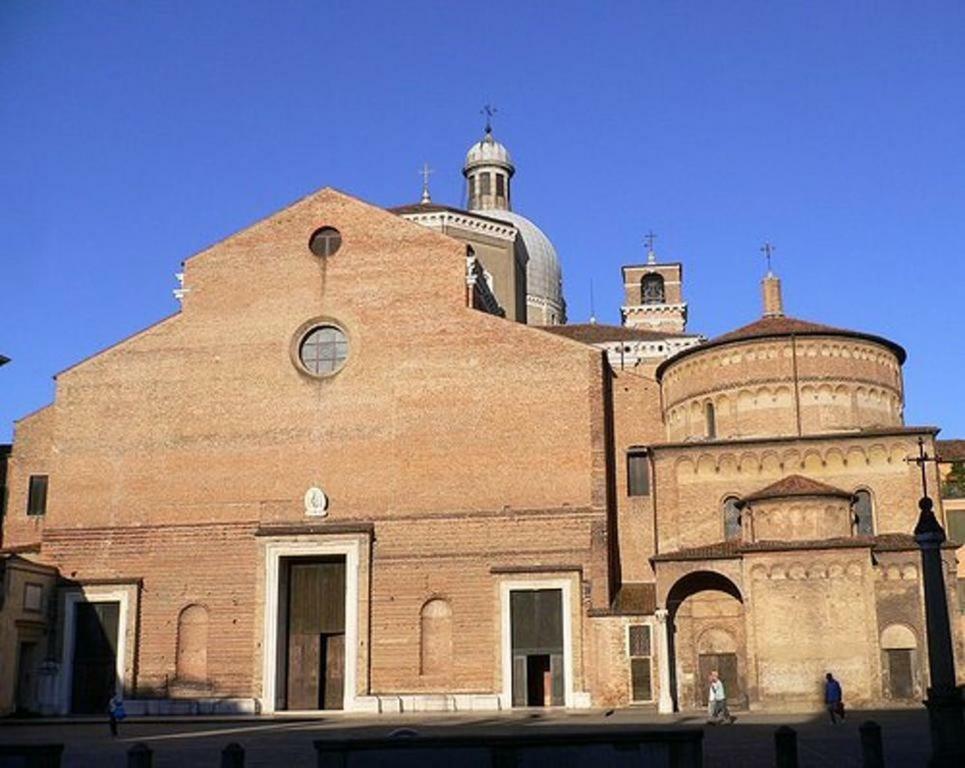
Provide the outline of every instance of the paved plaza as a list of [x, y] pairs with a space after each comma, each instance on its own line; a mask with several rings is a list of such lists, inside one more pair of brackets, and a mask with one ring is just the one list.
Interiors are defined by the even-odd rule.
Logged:
[[117, 740], [110, 737], [106, 722], [81, 721], [18, 722], [10, 720], [0, 723], [0, 744], [64, 742], [63, 768], [124, 767], [126, 750], [141, 741], [154, 749], [156, 768], [185, 768], [189, 766], [218, 766], [221, 748], [233, 741], [245, 747], [248, 767], [314, 768], [313, 739], [385, 735], [402, 726], [425, 734], [464, 735], [468, 734], [525, 733], [534, 729], [632, 727], [651, 729], [690, 727], [704, 728], [705, 765], [711, 767], [770, 768], [774, 764], [773, 741], [775, 728], [786, 724], [797, 730], [801, 768], [856, 768], [861, 765], [858, 725], [869, 718], [882, 725], [887, 765], [905, 768], [925, 766], [929, 747], [927, 713], [922, 709], [916, 709], [850, 713], [846, 723], [833, 726], [822, 716], [811, 714], [742, 714], [734, 726], [706, 726], [699, 715], [662, 716], [631, 709], [612, 712], [595, 711], [586, 713], [520, 712], [487, 716], [418, 714], [375, 718], [347, 715], [302, 719], [269, 718], [234, 720], [145, 720], [124, 722]]

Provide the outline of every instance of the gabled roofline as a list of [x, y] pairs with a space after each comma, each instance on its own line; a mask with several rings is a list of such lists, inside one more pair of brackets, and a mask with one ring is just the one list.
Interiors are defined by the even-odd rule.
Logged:
[[98, 351], [94, 352], [66, 368], [54, 374], [52, 378], [56, 380], [59, 376], [72, 370], [97, 357], [171, 320], [180, 316], [181, 312], [180, 309], [171, 314], [158, 320], [146, 327], [134, 332], [126, 337]]

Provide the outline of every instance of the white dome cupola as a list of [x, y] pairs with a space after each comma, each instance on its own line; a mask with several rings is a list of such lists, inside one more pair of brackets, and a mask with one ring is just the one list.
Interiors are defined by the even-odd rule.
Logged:
[[508, 151], [504, 145], [494, 139], [490, 121], [487, 119], [484, 137], [470, 147], [467, 153], [463, 173], [467, 180], [467, 197], [469, 210], [511, 210], [510, 182], [515, 171]]

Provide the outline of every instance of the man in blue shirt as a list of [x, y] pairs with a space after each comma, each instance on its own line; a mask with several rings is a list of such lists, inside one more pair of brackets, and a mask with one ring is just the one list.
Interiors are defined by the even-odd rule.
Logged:
[[831, 673], [827, 673], [825, 687], [825, 703], [831, 719], [832, 724], [836, 724], [838, 716], [843, 720], [845, 716], [844, 711], [842, 689], [838, 681], [834, 679]]

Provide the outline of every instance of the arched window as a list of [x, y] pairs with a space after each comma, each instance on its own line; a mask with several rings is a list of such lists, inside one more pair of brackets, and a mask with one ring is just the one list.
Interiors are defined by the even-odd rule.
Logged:
[[425, 675], [438, 675], [447, 673], [450, 669], [452, 657], [452, 626], [451, 611], [447, 600], [435, 597], [424, 604], [421, 614], [420, 674]]
[[714, 404], [708, 401], [705, 405], [705, 413], [706, 435], [708, 439], [714, 439], [716, 436], [716, 417]]
[[729, 497], [724, 500], [723, 508], [724, 528], [725, 540], [735, 540], [740, 538], [742, 533], [741, 518], [741, 511], [739, 505], [739, 499], [736, 497]]
[[853, 525], [855, 535], [864, 536], [869, 536], [874, 535], [873, 508], [871, 494], [866, 490], [859, 490], [854, 493], [854, 498], [852, 503]]
[[184, 608], [179, 615], [178, 624], [176, 666], [176, 675], [178, 680], [188, 682], [205, 682], [207, 678], [208, 614], [206, 608], [196, 603]]
[[642, 279], [641, 284], [642, 304], [661, 304], [665, 303], [664, 278], [658, 274], [651, 273], [646, 275]]

